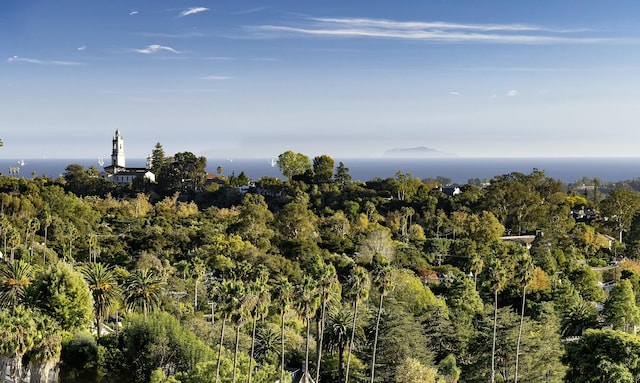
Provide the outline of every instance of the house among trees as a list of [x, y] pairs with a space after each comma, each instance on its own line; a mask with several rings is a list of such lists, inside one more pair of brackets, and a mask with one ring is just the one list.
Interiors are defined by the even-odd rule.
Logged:
[[116, 129], [112, 142], [112, 146], [111, 165], [104, 167], [104, 172], [100, 174], [102, 178], [108, 179], [119, 184], [129, 184], [135, 179], [141, 177], [151, 182], [155, 182], [155, 174], [150, 171], [152, 165], [151, 156], [147, 157], [146, 167], [140, 168], [131, 167], [127, 168], [125, 162], [124, 141], [118, 129]]

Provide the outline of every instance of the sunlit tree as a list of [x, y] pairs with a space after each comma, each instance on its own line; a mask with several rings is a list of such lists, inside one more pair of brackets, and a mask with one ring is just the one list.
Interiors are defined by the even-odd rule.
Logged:
[[126, 283], [125, 292], [125, 301], [128, 309], [133, 311], [141, 308], [144, 317], [146, 318], [149, 312], [159, 307], [160, 303], [160, 298], [164, 290], [165, 283], [162, 277], [158, 275], [149, 269], [139, 269], [132, 273]]
[[98, 338], [102, 333], [102, 325], [105, 318], [108, 315], [111, 305], [118, 301], [121, 297], [117, 279], [112, 267], [107, 267], [100, 263], [90, 263], [82, 267], [81, 271], [88, 285], [93, 297], [93, 308]]
[[25, 291], [30, 285], [32, 281], [32, 268], [27, 262], [20, 260], [14, 260], [6, 262], [0, 264], [0, 305], [3, 307], [9, 307], [13, 310], [15, 310], [16, 306], [25, 296]]

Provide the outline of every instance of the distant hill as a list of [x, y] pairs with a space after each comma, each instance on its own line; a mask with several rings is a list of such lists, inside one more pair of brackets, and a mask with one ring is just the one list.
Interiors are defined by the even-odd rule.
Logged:
[[421, 147], [407, 148], [396, 148], [388, 150], [384, 152], [384, 157], [398, 157], [402, 158], [425, 157], [455, 157], [456, 155], [431, 148], [420, 146]]

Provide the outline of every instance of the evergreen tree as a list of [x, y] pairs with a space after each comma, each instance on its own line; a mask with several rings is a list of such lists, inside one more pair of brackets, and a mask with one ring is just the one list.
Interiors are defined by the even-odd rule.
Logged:
[[636, 304], [636, 297], [629, 279], [623, 279], [614, 286], [609, 296], [604, 305], [603, 313], [607, 323], [611, 325], [614, 329], [620, 330], [627, 333], [634, 333], [636, 326], [640, 325], [640, 310]]

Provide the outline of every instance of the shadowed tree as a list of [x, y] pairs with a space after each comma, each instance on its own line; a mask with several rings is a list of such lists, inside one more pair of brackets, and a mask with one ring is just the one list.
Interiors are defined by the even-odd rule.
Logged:
[[346, 297], [352, 301], [353, 307], [353, 319], [352, 328], [347, 357], [347, 365], [345, 373], [345, 383], [348, 383], [349, 379], [349, 372], [351, 356], [353, 349], [356, 330], [357, 314], [359, 303], [367, 299], [370, 286], [370, 279], [366, 270], [360, 266], [354, 266], [351, 270], [347, 282]]
[[345, 366], [344, 360], [345, 350], [349, 342], [351, 329], [353, 320], [353, 315], [347, 310], [338, 309], [338, 310], [330, 314], [325, 329], [326, 346], [329, 352], [338, 352], [338, 383], [343, 383]]
[[61, 347], [62, 337], [62, 333], [56, 323], [51, 318], [44, 316], [36, 315], [36, 328], [37, 334], [32, 348], [29, 352], [30, 383], [46, 383], [58, 380], [49, 378], [50, 373], [56, 366], [60, 359], [62, 346]]
[[335, 162], [330, 156], [326, 155], [321, 155], [313, 158], [313, 181], [316, 183], [328, 183], [333, 181], [333, 171]]

